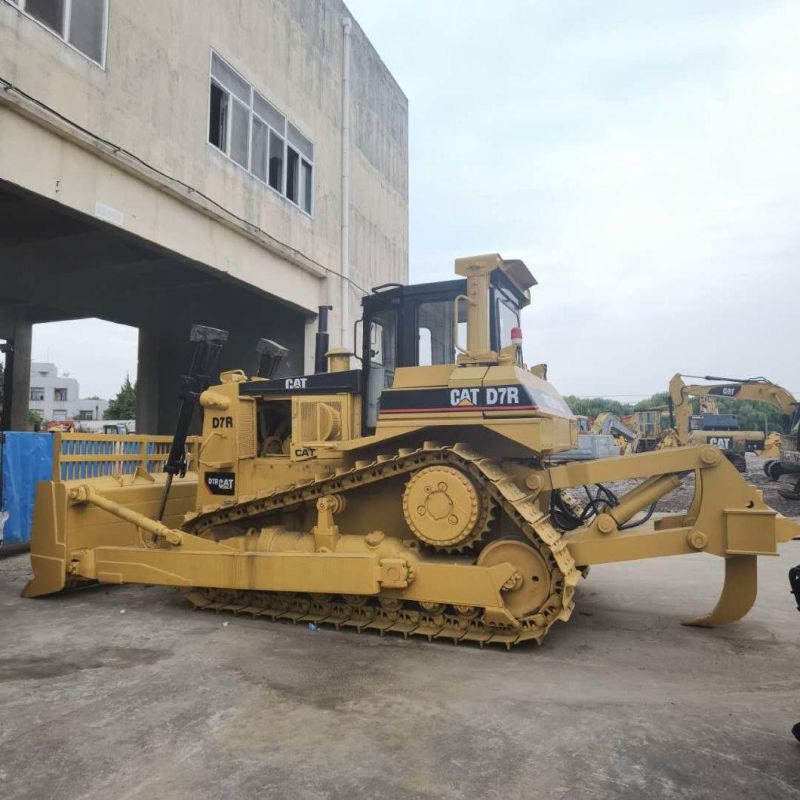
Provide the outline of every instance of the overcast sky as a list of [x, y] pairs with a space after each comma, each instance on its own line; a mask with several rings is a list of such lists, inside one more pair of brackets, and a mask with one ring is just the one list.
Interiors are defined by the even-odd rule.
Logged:
[[[564, 393], [639, 397], [663, 390], [674, 371], [744, 377], [763, 374], [800, 394], [800, 367], [795, 356], [800, 237], [800, 3], [795, 0], [693, 0], [647, 3], [636, 0], [494, 0], [349, 0], [348, 5], [409, 98], [411, 281], [450, 278], [454, 257], [492, 251], [525, 260], [540, 283], [524, 316], [526, 361], [549, 363], [551, 381]], [[135, 364], [135, 338], [127, 333], [112, 339], [93, 322], [80, 349], [60, 325], [36, 329], [34, 357], [49, 356], [81, 381], [83, 393], [111, 394]]]

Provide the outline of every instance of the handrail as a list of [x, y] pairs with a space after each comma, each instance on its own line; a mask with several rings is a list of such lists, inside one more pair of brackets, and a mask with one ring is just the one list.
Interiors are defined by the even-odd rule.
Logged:
[[[138, 468], [151, 473], [163, 472], [173, 438], [167, 435], [119, 434], [68, 432], [52, 432], [53, 440], [53, 457], [52, 480], [57, 481], [73, 480], [135, 473]], [[187, 458], [190, 470], [196, 469], [198, 448], [200, 437], [187, 438]]]

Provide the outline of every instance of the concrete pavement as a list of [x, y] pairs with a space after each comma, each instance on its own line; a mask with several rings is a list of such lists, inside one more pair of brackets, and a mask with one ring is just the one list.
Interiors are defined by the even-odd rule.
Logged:
[[800, 798], [800, 747], [789, 731], [800, 718], [800, 619], [788, 591], [787, 568], [800, 561], [800, 541], [782, 547], [782, 558], [761, 560], [761, 589], [756, 608], [741, 623], [712, 631], [680, 627], [679, 620], [711, 609], [721, 585], [723, 563], [706, 555], [597, 567], [580, 587], [573, 621], [555, 626], [542, 647], [528, 646], [510, 652], [304, 627], [191, 611], [177, 592], [163, 588], [113, 587], [36, 600], [18, 597], [28, 571], [27, 555], [0, 560], [0, 791], [5, 800], [103, 798], [405, 798]]

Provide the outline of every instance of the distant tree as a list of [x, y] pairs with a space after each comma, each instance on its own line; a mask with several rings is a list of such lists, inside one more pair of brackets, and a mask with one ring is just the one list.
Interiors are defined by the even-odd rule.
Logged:
[[596, 417], [600, 412], [611, 412], [621, 417], [631, 412], [631, 406], [612, 399], [600, 397], [587, 398], [572, 396], [565, 396], [565, 400], [575, 415], [583, 415], [592, 418]]
[[104, 419], [111, 419], [116, 420], [131, 419], [136, 416], [136, 385], [131, 383], [128, 375], [126, 375], [125, 381], [115, 398], [110, 401], [108, 407], [104, 413]]
[[668, 392], [658, 392], [634, 405], [633, 410], [640, 410], [657, 406], [668, 405], [669, 401], [669, 396]]
[[96, 395], [92, 395], [84, 399], [93, 400], [98, 400], [102, 399], [100, 397]]

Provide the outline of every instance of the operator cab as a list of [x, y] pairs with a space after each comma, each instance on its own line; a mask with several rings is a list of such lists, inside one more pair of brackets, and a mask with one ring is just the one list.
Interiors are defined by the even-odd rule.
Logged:
[[736, 431], [740, 430], [740, 424], [737, 416], [730, 414], [715, 414], [706, 412], [698, 415], [691, 416], [689, 430], [692, 431]]
[[[457, 279], [448, 281], [413, 285], [387, 284], [376, 288], [362, 299], [363, 313], [362, 359], [363, 379], [366, 392], [364, 407], [364, 426], [371, 431], [376, 427], [380, 393], [393, 385], [395, 368], [457, 364], [457, 347], [466, 348], [467, 302], [456, 303], [457, 298], [467, 294], [467, 279]], [[510, 278], [503, 269], [497, 268], [491, 273], [490, 296], [490, 348], [496, 352], [512, 344], [512, 330], [520, 327], [520, 309], [529, 303], [529, 293]]]

